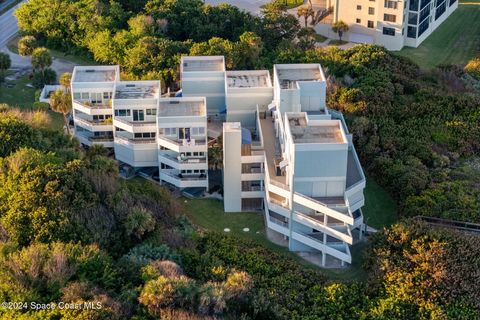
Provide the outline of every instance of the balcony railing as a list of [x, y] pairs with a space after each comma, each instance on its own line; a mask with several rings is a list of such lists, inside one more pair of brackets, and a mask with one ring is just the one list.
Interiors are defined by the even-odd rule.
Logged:
[[89, 101], [72, 100], [74, 101], [73, 102], [81, 105], [87, 108], [96, 109], [111, 109], [111, 99], [110, 101], [109, 99], [107, 104], [103, 103], [93, 103]]
[[77, 117], [75, 119], [74, 117], [74, 122], [87, 124], [88, 125], [97, 126], [112, 125], [112, 120], [105, 120], [101, 121], [95, 120], [89, 120]]
[[189, 158], [183, 158], [180, 156], [176, 157], [166, 154], [160, 154], [160, 156], [168, 159], [177, 163], [182, 164], [189, 164], [206, 163], [206, 159], [204, 158], [193, 158], [187, 157]]
[[130, 138], [119, 136], [115, 136], [115, 139], [117, 139], [132, 143], [137, 144], [146, 144], [155, 143], [157, 139], [153, 138], [143, 139], [138, 139]]
[[169, 172], [163, 172], [161, 173], [169, 176], [177, 180], [186, 181], [203, 181], [208, 179], [207, 175], [203, 174], [203, 176], [201, 175], [193, 175], [181, 174], [177, 174]]
[[115, 117], [115, 121], [117, 121], [128, 125], [137, 126], [149, 126], [156, 125], [156, 121], [130, 121], [119, 117]]

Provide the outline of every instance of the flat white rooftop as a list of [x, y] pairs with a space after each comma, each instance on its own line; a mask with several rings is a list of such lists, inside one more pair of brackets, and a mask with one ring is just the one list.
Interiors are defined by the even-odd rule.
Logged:
[[292, 136], [294, 143], [314, 143], [337, 144], [346, 143], [346, 140], [342, 132], [340, 121], [336, 120], [323, 120], [315, 121], [315, 124], [310, 124], [304, 114], [287, 114], [288, 123], [290, 128], [290, 132]]
[[134, 81], [130, 82], [123, 82], [117, 83], [115, 91], [114, 99], [151, 99], [158, 98], [160, 89], [160, 85], [158, 81]]
[[170, 98], [160, 100], [159, 107], [158, 117], [178, 117], [201, 116], [206, 116], [206, 107], [204, 98]]
[[291, 64], [287, 65], [275, 65], [276, 73], [278, 80], [281, 89], [297, 89], [297, 81], [325, 81], [323, 73], [321, 70], [320, 65], [316, 64]]
[[225, 65], [223, 56], [183, 56], [181, 62], [181, 72], [189, 72], [210, 71], [225, 71]]
[[269, 73], [267, 70], [261, 70], [259, 71], [227, 71], [226, 74], [227, 86], [230, 88], [245, 88], [266, 87], [270, 87], [272, 86]]
[[116, 80], [118, 70], [118, 66], [92, 66], [90, 67], [84, 66], [80, 67], [75, 67], [72, 78], [72, 82], [112, 82]]

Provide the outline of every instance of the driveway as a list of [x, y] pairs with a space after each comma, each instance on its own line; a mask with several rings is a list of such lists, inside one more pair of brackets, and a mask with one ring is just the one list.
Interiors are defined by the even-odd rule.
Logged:
[[259, 15], [261, 11], [261, 6], [270, 2], [270, 0], [227, 0], [229, 1], [221, 0], [205, 0], [205, 3], [208, 4], [215, 6], [220, 4], [222, 3], [226, 3], [244, 10], [251, 13], [255, 15]]

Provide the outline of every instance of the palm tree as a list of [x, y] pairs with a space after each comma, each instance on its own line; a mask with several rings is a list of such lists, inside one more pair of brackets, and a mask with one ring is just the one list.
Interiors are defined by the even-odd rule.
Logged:
[[59, 81], [60, 84], [64, 89], [67, 93], [70, 93], [70, 86], [72, 74], [68, 72], [61, 74]]
[[208, 150], [208, 160], [210, 169], [215, 170], [216, 170], [222, 167], [223, 161], [223, 137], [221, 136], [220, 135], [214, 145], [210, 146]]
[[68, 121], [67, 119], [67, 115], [70, 111], [72, 107], [72, 103], [70, 94], [66, 93], [63, 89], [59, 89], [50, 95], [50, 105], [54, 111], [62, 113], [67, 132], [69, 134], [70, 134]]
[[340, 20], [340, 21], [335, 22], [332, 26], [332, 31], [335, 31], [333, 32], [338, 33], [340, 41], [342, 41], [342, 37], [344, 32], [348, 31], [349, 29], [348, 25], [344, 22]]

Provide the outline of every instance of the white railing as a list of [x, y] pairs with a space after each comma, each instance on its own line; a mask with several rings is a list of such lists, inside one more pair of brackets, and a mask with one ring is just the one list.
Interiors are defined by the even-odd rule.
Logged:
[[143, 139], [139, 139], [129, 138], [117, 135], [116, 137], [115, 135], [115, 139], [121, 140], [127, 142], [134, 144], [147, 144], [156, 143], [156, 139], [155, 138]]
[[108, 104], [100, 103], [101, 104], [95, 103], [93, 103], [89, 101], [85, 101], [73, 100], [73, 102], [78, 104], [84, 107], [92, 109], [111, 109], [111, 108], [110, 100]]
[[125, 124], [133, 126], [149, 126], [156, 125], [156, 122], [154, 121], [131, 121], [123, 119], [119, 117], [115, 117], [115, 119], [114, 120], [122, 123]]

